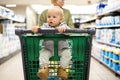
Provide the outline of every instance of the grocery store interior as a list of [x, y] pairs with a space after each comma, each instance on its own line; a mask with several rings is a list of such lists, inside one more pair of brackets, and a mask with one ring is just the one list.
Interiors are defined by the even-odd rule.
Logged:
[[[78, 57], [77, 61], [73, 62], [75, 59], [71, 62], [72, 67], [71, 65], [66, 71], [70, 74], [67, 80], [120, 80], [120, 26], [120, 0], [61, 0], [65, 2], [63, 8], [65, 8], [69, 10], [71, 14], [71, 16], [75, 30], [82, 30], [84, 31], [91, 30], [95, 31], [95, 34], [89, 34], [89, 33], [81, 35], [82, 36], [86, 36], [85, 41], [80, 38], [74, 38], [74, 35], [73, 37], [74, 41], [70, 40], [72, 45], [76, 44], [76, 45], [80, 44], [83, 45], [83, 48], [80, 47], [80, 49], [84, 49], [83, 50], [79, 50], [79, 46], [75, 48], [72, 48], [73, 52], [73, 53], [76, 52], [76, 54], [72, 54], [77, 56]], [[0, 80], [42, 80], [37, 77], [38, 65], [40, 64], [37, 62], [39, 55], [36, 55], [36, 53], [39, 54], [39, 50], [35, 47], [30, 47], [33, 46], [40, 45], [36, 35], [40, 36], [31, 32], [30, 35], [24, 34], [24, 31], [31, 30], [33, 26], [38, 25], [39, 25], [40, 20], [40, 16], [42, 12], [52, 6], [51, 1], [52, 0], [36, 0], [38, 1], [32, 0], [19, 0], [21, 1], [13, 0], [0, 0]], [[48, 80], [62, 80], [55, 77], [57, 76], [54, 74], [55, 79], [51, 77], [48, 78]], [[16, 34], [15, 30], [18, 30], [18, 33]], [[82, 41], [74, 40], [74, 39], [78, 39]], [[27, 39], [30, 39], [31, 41], [27, 41]], [[37, 39], [32, 39], [35, 37]], [[31, 48], [35, 48], [33, 49], [31, 51]], [[33, 51], [34, 49], [38, 51]], [[80, 67], [78, 67], [74, 66], [76, 65]], [[91, 44], [87, 44], [87, 42], [89, 43]], [[79, 61], [80, 59], [80, 63], [78, 61]], [[30, 60], [31, 62], [28, 61]], [[33, 59], [33, 64], [32, 62]], [[55, 61], [54, 64], [56, 63]], [[53, 74], [52, 72], [51, 75]]]

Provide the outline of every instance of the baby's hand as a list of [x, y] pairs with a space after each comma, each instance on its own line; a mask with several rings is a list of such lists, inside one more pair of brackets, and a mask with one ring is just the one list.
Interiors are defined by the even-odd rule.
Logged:
[[37, 33], [35, 32], [39, 32], [38, 31], [39, 26], [33, 26], [32, 28], [32, 32]]
[[57, 27], [58, 32], [61, 33], [62, 33], [66, 31], [66, 27], [64, 26], [59, 26], [61, 27]]

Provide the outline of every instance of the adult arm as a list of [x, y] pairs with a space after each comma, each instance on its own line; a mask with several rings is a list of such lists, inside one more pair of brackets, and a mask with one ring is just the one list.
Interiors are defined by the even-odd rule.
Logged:
[[47, 9], [45, 10], [41, 13], [40, 18], [39, 26], [41, 26], [45, 23], [47, 22], [47, 12], [48, 10]]
[[64, 14], [64, 20], [71, 29], [74, 28], [73, 19], [72, 21], [72, 16], [69, 10], [63, 8]]

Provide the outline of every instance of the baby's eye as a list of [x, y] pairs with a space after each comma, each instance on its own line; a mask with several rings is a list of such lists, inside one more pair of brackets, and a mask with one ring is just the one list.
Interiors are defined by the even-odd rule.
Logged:
[[56, 16], [53, 16], [53, 18], [56, 18]]
[[50, 16], [47, 17], [50, 18]]

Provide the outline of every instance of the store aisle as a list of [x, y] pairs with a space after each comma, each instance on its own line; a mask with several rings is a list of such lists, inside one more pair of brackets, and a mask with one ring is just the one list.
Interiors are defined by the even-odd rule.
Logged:
[[22, 61], [21, 54], [19, 53], [13, 57], [1, 65], [0, 66], [0, 80], [24, 80], [23, 75], [22, 65]]
[[91, 57], [91, 61], [90, 74], [90, 80], [120, 80], [120, 77], [116, 77], [114, 73], [103, 65], [99, 63], [99, 62], [92, 58]]
[[[23, 76], [22, 65], [21, 54], [20, 53], [16, 55], [12, 58], [1, 65], [0, 66], [0, 80], [24, 80]], [[91, 59], [91, 63], [90, 74], [90, 80], [120, 80], [120, 78], [116, 77], [115, 76], [110, 70], [106, 68], [95, 60], [93, 59]]]

